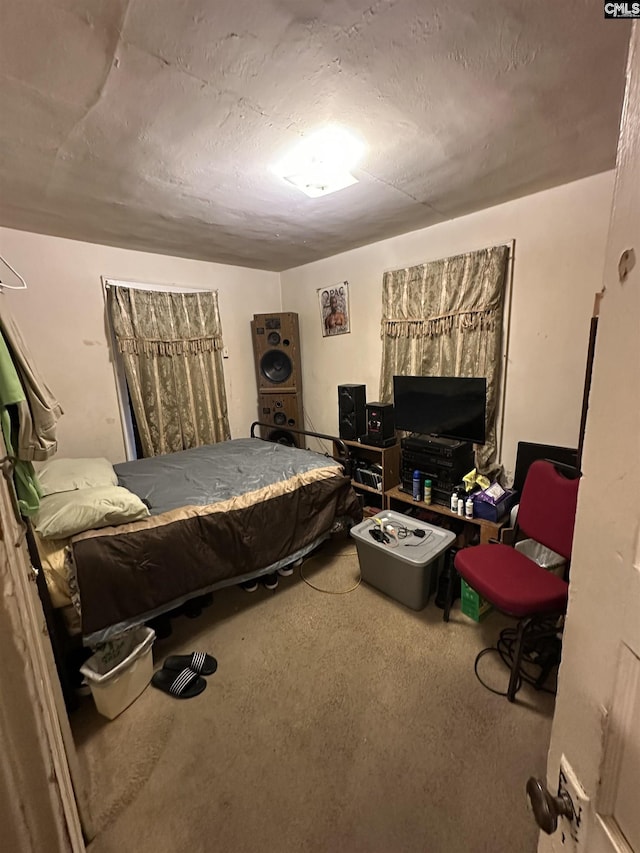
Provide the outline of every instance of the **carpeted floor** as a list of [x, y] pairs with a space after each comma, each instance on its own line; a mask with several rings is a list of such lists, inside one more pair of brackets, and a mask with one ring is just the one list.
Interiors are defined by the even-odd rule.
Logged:
[[[248, 594], [236, 587], [221, 591], [198, 619], [176, 618], [171, 638], [154, 643], [154, 660], [157, 668], [168, 654], [204, 650], [217, 656], [220, 666], [201, 696], [179, 702], [151, 686], [114, 722], [98, 716], [90, 698], [71, 716], [81, 764], [85, 772], [98, 833], [89, 853], [210, 853], [343, 853], [534, 853], [538, 833], [526, 806], [524, 787], [529, 774], [544, 774], [553, 707], [553, 697], [524, 687], [515, 706], [483, 688], [473, 674], [473, 660], [478, 649], [492, 643], [506, 620], [494, 613], [479, 626], [455, 610], [448, 625], [433, 602], [417, 614], [363, 584], [348, 595], [324, 595], [302, 582], [298, 570], [293, 577], [280, 579], [279, 589]], [[351, 541], [333, 542], [303, 565], [304, 574], [316, 585], [335, 590], [351, 587], [358, 574], [357, 558]], [[487, 678], [504, 690], [506, 670], [485, 657]]]

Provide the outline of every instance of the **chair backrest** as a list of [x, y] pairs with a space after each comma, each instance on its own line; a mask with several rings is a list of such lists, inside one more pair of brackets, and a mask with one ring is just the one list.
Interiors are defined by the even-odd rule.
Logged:
[[536, 460], [529, 468], [522, 492], [517, 519], [518, 527], [529, 537], [569, 560], [571, 553], [576, 511], [579, 477], [571, 478], [560, 472], [551, 461]]
[[561, 446], [519, 441], [517, 447], [513, 486], [514, 490], [521, 494], [529, 467], [534, 461], [542, 459], [567, 465], [575, 469], [578, 464], [578, 453], [577, 449]]

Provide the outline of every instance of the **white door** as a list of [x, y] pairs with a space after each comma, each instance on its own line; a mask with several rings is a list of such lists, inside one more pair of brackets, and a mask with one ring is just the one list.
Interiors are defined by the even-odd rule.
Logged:
[[577, 780], [567, 784], [580, 812], [580, 820], [569, 823], [563, 818], [553, 836], [541, 835], [539, 851], [583, 851], [587, 853], [640, 852], [640, 178], [640, 24], [633, 27], [627, 71], [627, 86], [618, 151], [615, 191], [606, 260], [584, 450], [571, 572], [571, 588], [547, 774], [548, 789], [557, 794], [561, 757], [573, 771]]
[[[0, 817], [2, 821], [4, 849], [58, 853], [80, 853], [85, 847], [71, 775], [75, 754], [59, 684], [56, 679], [51, 647], [46, 640], [44, 617], [24, 539], [24, 532], [14, 513], [10, 490], [4, 478], [8, 461], [4, 442], [0, 434], [0, 457], [3, 463], [0, 478], [0, 635], [3, 644], [2, 691], [0, 718]], [[93, 833], [87, 810], [85, 826], [87, 838]], [[85, 808], [84, 792], [80, 790], [79, 803]]]

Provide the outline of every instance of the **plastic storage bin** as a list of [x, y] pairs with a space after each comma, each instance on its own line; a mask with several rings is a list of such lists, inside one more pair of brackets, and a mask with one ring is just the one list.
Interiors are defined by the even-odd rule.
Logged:
[[436, 588], [438, 577], [444, 566], [445, 553], [455, 539], [454, 533], [393, 511], [382, 511], [373, 517], [398, 528], [421, 529], [425, 531], [425, 537], [420, 539], [412, 535], [400, 540], [398, 546], [394, 547], [393, 540], [387, 544], [378, 542], [370, 535], [369, 530], [379, 525], [370, 517], [354, 527], [350, 531], [356, 542], [362, 580], [413, 610], [421, 610], [427, 605], [430, 595]]
[[155, 639], [155, 633], [151, 628], [142, 627], [129, 632], [124, 636], [106, 644], [87, 660], [79, 670], [87, 678], [98, 712], [112, 720], [128, 707], [142, 692], [149, 683], [153, 673], [152, 646]]

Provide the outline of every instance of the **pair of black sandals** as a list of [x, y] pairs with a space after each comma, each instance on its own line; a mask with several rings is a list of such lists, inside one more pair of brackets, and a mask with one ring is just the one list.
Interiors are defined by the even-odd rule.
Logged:
[[165, 661], [162, 668], [152, 676], [151, 683], [156, 688], [177, 698], [184, 699], [195, 697], [205, 690], [207, 683], [203, 677], [214, 674], [217, 669], [217, 662], [215, 658], [205, 652], [194, 652], [189, 655], [177, 655], [169, 656]]

